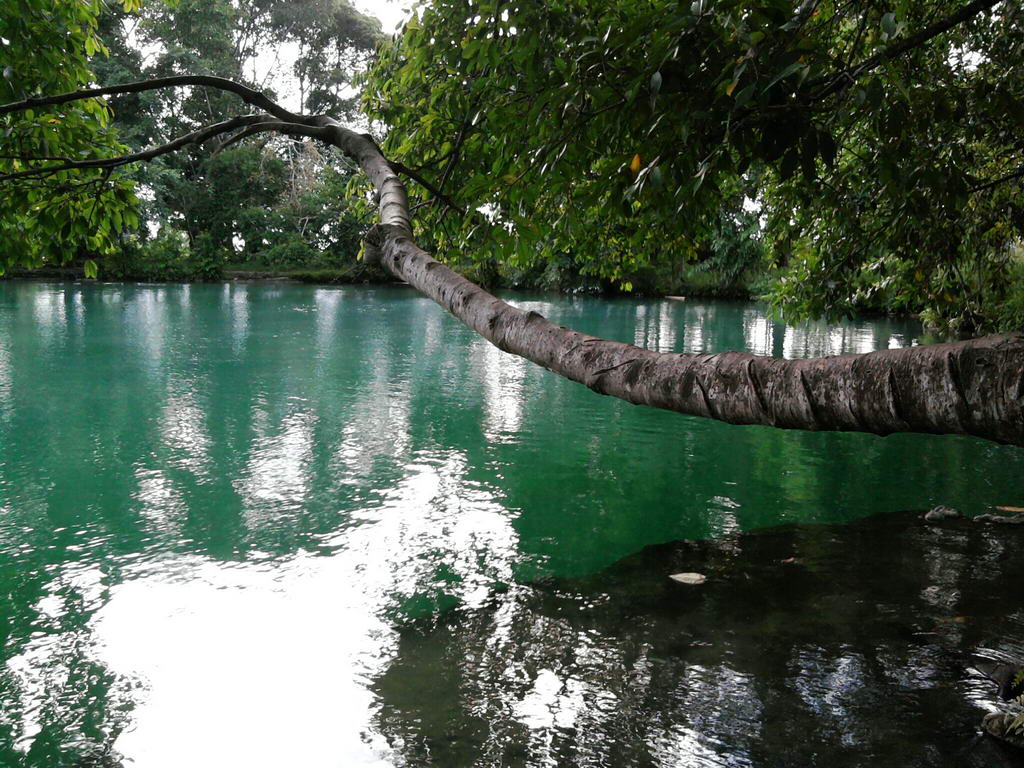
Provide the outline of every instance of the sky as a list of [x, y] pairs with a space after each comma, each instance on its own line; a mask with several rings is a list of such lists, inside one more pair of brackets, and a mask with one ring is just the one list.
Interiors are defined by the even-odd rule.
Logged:
[[412, 4], [411, 0], [354, 0], [355, 7], [365, 13], [375, 16], [381, 20], [383, 31], [387, 34], [393, 33], [406, 17], [407, 10]]
[[[297, 85], [291, 74], [291, 63], [297, 54], [293, 46], [287, 44], [281, 46], [276, 57], [272, 51], [267, 51], [256, 58], [252, 72], [253, 79], [261, 88], [271, 88], [276, 94], [278, 102], [286, 108], [300, 111]], [[351, 0], [352, 4], [362, 12], [376, 17], [381, 20], [382, 30], [386, 35], [391, 35], [402, 25], [409, 14], [409, 9], [415, 0]]]

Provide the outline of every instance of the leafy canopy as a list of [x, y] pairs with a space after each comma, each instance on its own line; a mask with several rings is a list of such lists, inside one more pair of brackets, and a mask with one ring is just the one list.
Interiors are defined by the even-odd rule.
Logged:
[[[756, 206], [773, 266], [771, 298], [790, 318], [893, 307], [921, 311], [936, 324], [967, 330], [1024, 325], [1021, 180], [1024, 176], [1024, 84], [1018, 64], [1024, 51], [1024, 7], [1006, 0], [892, 0], [886, 4], [824, 0], [644, 0], [439, 0], [421, 5], [401, 36], [384, 46], [366, 84], [364, 111], [389, 129], [385, 150], [444, 192], [417, 209], [424, 236], [441, 254], [476, 253], [520, 267], [566, 260], [627, 288], [640, 269], [672, 270], [723, 240], [723, 221], [747, 232], [741, 210]], [[154, 74], [215, 70], [244, 80], [244, 51], [258, 49], [274, 26], [280, 39], [306, 40], [296, 73], [309, 78], [306, 107], [347, 112], [347, 52], [374, 37], [342, 0], [305, 0], [293, 3], [178, 0], [173, 13], [160, 5], [147, 11], [142, 31], [165, 43]], [[137, 223], [130, 181], [101, 170], [80, 170], [6, 186], [0, 200], [0, 264], [38, 264], [76, 254], [111, 252], [120, 230]], [[100, 62], [108, 50], [97, 34], [100, 1], [0, 0], [0, 97], [7, 101], [70, 90], [90, 83], [90, 56]], [[0, 126], [0, 175], [19, 173], [29, 156], [79, 160], [123, 153], [102, 102], [86, 101], [5, 115]], [[138, 106], [157, 110], [130, 131], [133, 142], [160, 128], [163, 134], [228, 116], [241, 107], [231, 99], [195, 90]], [[205, 159], [195, 154], [167, 167], [186, 180], [203, 178]], [[217, 229], [167, 202], [168, 216], [183, 216], [192, 241]], [[138, 0], [125, 0], [123, 10], [139, 10]]]
[[[163, 232], [161, 243], [152, 243], [158, 263], [196, 264], [192, 277], [216, 276], [228, 256], [243, 242], [247, 259], [265, 250], [272, 261], [331, 258], [339, 248], [349, 259], [356, 254], [351, 217], [339, 211], [335, 175], [346, 172], [329, 153], [305, 152], [293, 141], [263, 138], [259, 147], [239, 146], [215, 156], [213, 145], [194, 145], [126, 169], [79, 169], [53, 174], [45, 166], [109, 158], [146, 149], [251, 110], [236, 96], [211, 88], [192, 87], [128, 93], [51, 108], [42, 106], [5, 116], [0, 137], [1, 175], [0, 242], [7, 243], [0, 265], [36, 266], [86, 258], [87, 273], [96, 275], [96, 259], [108, 274], [152, 273], [152, 269], [134, 270], [132, 261], [148, 262], [150, 232]], [[214, 75], [257, 88], [255, 57], [286, 62], [291, 54], [300, 110], [326, 111], [347, 119], [355, 107], [353, 77], [362, 69], [380, 37], [379, 22], [356, 11], [347, 0], [201, 0], [90, 2], [0, 0], [4, 73], [2, 102], [43, 97], [94, 85], [103, 86], [177, 75]], [[169, 258], [174, 248], [182, 252], [182, 259]], [[324, 184], [317, 178], [326, 168]]]
[[[590, 271], [624, 282], [643, 264], [663, 268], [694, 255], [725, 211], [754, 200], [764, 213], [764, 238], [775, 266], [772, 300], [791, 317], [844, 313], [872, 307], [926, 310], [935, 321], [972, 328], [1024, 323], [1024, 299], [1015, 309], [1011, 282], [1024, 274], [1016, 244], [1024, 226], [1020, 181], [1024, 152], [1019, 125], [1024, 115], [1024, 84], [1019, 65], [1024, 49], [1024, 10], [1018, 3], [893, 0], [889, 3], [773, 0], [548, 0], [437, 0], [421, 5], [401, 36], [384, 47], [366, 85], [365, 110], [390, 128], [385, 151], [435, 179], [465, 212], [464, 216], [435, 203], [421, 211], [428, 238], [442, 254], [473, 248], [519, 265], [572, 252]], [[477, 210], [482, 205], [501, 226], [490, 227]]]
[[[109, 178], [109, 172], [96, 169], [63, 172], [40, 182], [5, 183], [0, 199], [0, 270], [15, 264], [34, 266], [63, 261], [83, 247], [96, 254], [113, 251], [119, 230], [138, 224], [134, 208], [136, 201], [131, 182]], [[97, 31], [101, 0], [61, 2], [50, 0], [0, 0], [0, 103], [75, 90], [91, 83], [88, 58], [107, 50]], [[79, 160], [113, 156], [126, 151], [112, 128], [108, 109], [100, 100], [89, 100], [0, 116], [0, 176], [26, 170], [25, 156]], [[137, 10], [142, 0], [122, 0], [125, 12]], [[95, 264], [87, 262], [87, 270], [95, 274]]]

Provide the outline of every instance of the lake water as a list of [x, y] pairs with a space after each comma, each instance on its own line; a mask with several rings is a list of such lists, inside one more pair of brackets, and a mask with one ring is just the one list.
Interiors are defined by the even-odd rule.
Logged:
[[[980, 715], [996, 706], [986, 684], [967, 669], [970, 653], [1024, 653], [1024, 539], [968, 521], [936, 528], [895, 512], [951, 503], [973, 515], [996, 505], [1023, 505], [1024, 451], [965, 437], [817, 434], [732, 426], [627, 405], [591, 392], [488, 345], [411, 288], [322, 288], [286, 285], [85, 285], [0, 281], [0, 766], [163, 768], [403, 766], [706, 766], [802, 765], [939, 764], [970, 745]], [[664, 351], [747, 351], [799, 358], [911, 345], [919, 332], [912, 323], [881, 320], [791, 328], [772, 322], [755, 305], [700, 301], [645, 301], [515, 296], [514, 303], [579, 330]], [[700, 588], [675, 584], [667, 574], [693, 570], [710, 576]]]

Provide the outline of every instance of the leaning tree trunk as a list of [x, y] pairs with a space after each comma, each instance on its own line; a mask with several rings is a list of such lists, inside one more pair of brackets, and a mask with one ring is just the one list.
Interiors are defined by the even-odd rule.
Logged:
[[60, 161], [55, 165], [35, 167], [0, 176], [0, 182], [24, 178], [34, 179], [78, 168], [112, 168], [136, 161], [146, 161], [189, 144], [202, 142], [237, 131], [222, 147], [265, 130], [314, 137], [338, 148], [358, 163], [378, 192], [381, 221], [367, 237], [367, 254], [400, 278], [407, 281], [501, 349], [516, 354], [594, 390], [632, 402], [737, 424], [758, 424], [792, 429], [861, 431], [884, 435], [896, 432], [967, 434], [1024, 447], [1024, 333], [1008, 334], [955, 343], [804, 360], [784, 360], [731, 351], [714, 354], [660, 353], [587, 335], [552, 324], [537, 313], [518, 310], [448, 269], [414, 244], [406, 191], [394, 168], [370, 137], [346, 129], [331, 117], [298, 115], [240, 84], [212, 76], [179, 76], [104, 87], [0, 105], [0, 116], [43, 105], [58, 105], [86, 98], [183, 86], [206, 86], [228, 91], [267, 113], [237, 117], [195, 131], [163, 145], [123, 157]]
[[414, 244], [406, 194], [399, 178], [373, 141], [331, 122], [328, 128], [329, 141], [356, 160], [378, 190], [381, 222], [367, 237], [367, 255], [415, 287], [500, 349], [522, 357], [596, 391], [632, 402], [736, 424], [755, 424], [794, 429], [859, 431], [885, 435], [898, 432], [967, 434], [1024, 446], [1024, 333], [1006, 334], [960, 342], [802, 360], [786, 360], [733, 351], [710, 354], [660, 353], [587, 335], [553, 324], [536, 312], [519, 310], [458, 275]]

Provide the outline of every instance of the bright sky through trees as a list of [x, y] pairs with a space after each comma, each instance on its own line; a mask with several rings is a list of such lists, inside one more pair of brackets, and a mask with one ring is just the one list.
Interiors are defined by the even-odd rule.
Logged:
[[387, 34], [392, 34], [398, 25], [402, 23], [406, 17], [411, 3], [407, 0], [355, 0], [354, 4], [356, 8], [365, 13], [375, 16], [381, 20], [383, 31]]

